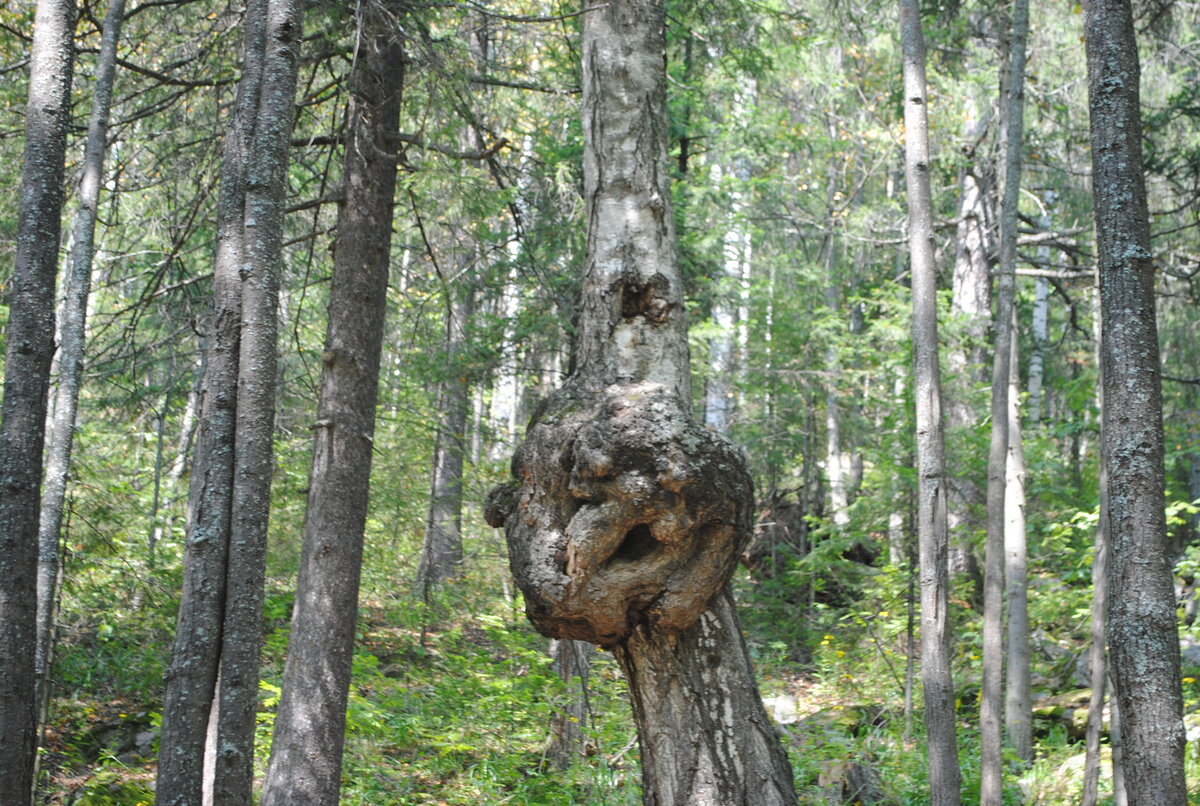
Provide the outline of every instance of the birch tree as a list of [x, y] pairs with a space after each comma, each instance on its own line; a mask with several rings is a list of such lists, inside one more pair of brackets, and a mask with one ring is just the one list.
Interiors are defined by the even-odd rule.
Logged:
[[908, 196], [908, 233], [913, 301], [914, 394], [916, 402], [918, 485], [918, 540], [921, 586], [921, 655], [931, 806], [957, 806], [960, 802], [961, 779], [956, 748], [955, 700], [950, 664], [947, 555], [948, 551], [947, 494], [940, 372], [939, 368], [925, 64], [925, 47], [917, 0], [900, 0], [899, 15], [903, 63], [905, 139], [905, 174]]

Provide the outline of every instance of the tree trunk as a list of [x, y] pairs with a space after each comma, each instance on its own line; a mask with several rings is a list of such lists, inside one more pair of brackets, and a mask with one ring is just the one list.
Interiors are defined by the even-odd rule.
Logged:
[[541, 406], [513, 463], [514, 481], [492, 490], [485, 510], [489, 524], [506, 527], [511, 566], [532, 622], [547, 636], [585, 640], [612, 648], [625, 670], [642, 749], [644, 803], [656, 806], [721, 803], [766, 806], [796, 803], [790, 766], [762, 706], [727, 585], [751, 530], [754, 491], [737, 448], [693, 418], [682, 284], [677, 260], [666, 148], [664, 7], [655, 0], [618, 0], [585, 15], [583, 40], [583, 134], [588, 228], [576, 373]]
[[124, 17], [125, 0], [112, 0], [104, 20], [79, 190], [69, 271], [65, 279], [59, 326], [58, 382], [55, 395], [40, 508], [37, 589], [37, 697], [39, 728], [44, 724], [49, 703], [60, 574], [59, 546], [84, 354], [85, 328], [99, 194], [102, 179], [118, 41]]
[[475, 292], [467, 272], [474, 259], [474, 253], [460, 246], [459, 272], [454, 279], [446, 284], [445, 293], [450, 297], [446, 318], [446, 335], [448, 376], [442, 384], [438, 406], [440, 419], [433, 454], [430, 501], [426, 531], [414, 587], [417, 595], [426, 601], [434, 587], [459, 573], [463, 559], [462, 527], [463, 471], [466, 448], [467, 421], [470, 408], [470, 392], [464, 360], [468, 323], [474, 312]]
[[1033, 761], [1032, 708], [1029, 632], [1025, 478], [1026, 468], [1023, 450], [1019, 401], [1018, 336], [1014, 319], [1009, 377], [1008, 414], [1008, 453], [1005, 501], [1005, 558], [1007, 623], [1006, 628], [1005, 733], [1009, 744], [1018, 759], [1027, 764]]
[[[963, 323], [962, 337], [948, 349], [947, 364], [952, 373], [950, 388], [945, 391], [946, 428], [951, 453], [974, 451], [973, 433], [983, 415], [977, 404], [978, 389], [988, 382], [987, 341], [991, 312], [992, 288], [990, 264], [994, 252], [995, 208], [993, 191], [994, 173], [980, 146], [990, 128], [990, 98], [985, 105], [979, 88], [969, 87], [965, 104], [967, 117], [963, 134], [968, 162], [962, 169], [959, 181], [960, 197], [955, 239], [956, 248], [951, 285], [951, 313]], [[970, 580], [972, 604], [979, 606], [983, 597], [983, 576], [972, 536], [984, 528], [978, 514], [984, 510], [985, 492], [978, 479], [961, 471], [949, 477], [948, 518], [949, 542], [948, 557], [950, 577], [964, 576]], [[982, 41], [973, 41], [970, 53], [986, 50]], [[968, 71], [983, 68], [972, 57], [967, 64]], [[983, 27], [983, 21], [971, 19], [972, 30]]]
[[[1099, 484], [1100, 506], [1100, 519], [1097, 526], [1092, 574], [1093, 594], [1090, 611], [1091, 629], [1091, 643], [1089, 654], [1091, 693], [1089, 701], [1086, 732], [1086, 752], [1081, 806], [1096, 806], [1098, 799], [1098, 788], [1101, 763], [1101, 744], [1106, 685], [1108, 675], [1106, 641], [1105, 637], [1108, 612], [1109, 585], [1108, 570], [1109, 542], [1108, 535], [1108, 485], [1105, 464], [1102, 457]], [[1116, 763], [1114, 746], [1114, 770]]]
[[1094, 203], [1100, 277], [1104, 400], [1102, 435], [1110, 495], [1109, 518], [1111, 546], [1109, 643], [1117, 697], [1123, 720], [1126, 784], [1131, 803], [1159, 806], [1183, 806], [1187, 800], [1183, 763], [1185, 742], [1180, 681], [1180, 658], [1173, 583], [1165, 524], [1160, 364], [1155, 316], [1155, 279], [1141, 151], [1140, 71], [1130, 2], [1088, 0], [1084, 21], [1088, 67]]
[[400, 44], [387, 27], [388, 17], [372, 4], [362, 7], [363, 45], [354, 64], [345, 156], [345, 197], [339, 207], [333, 279], [299, 580], [281, 698], [261, 806], [335, 804], [338, 800], [369, 484], [380, 361], [383, 340], [396, 168], [382, 145], [398, 129], [404, 58]]
[[73, 39], [76, 9], [74, 1], [38, 0], [34, 24], [16, 253], [9, 294], [2, 418], [0, 426], [0, 749], [0, 804], [28, 804], [33, 796], [37, 719], [36, 672], [39, 491], [42, 479], [44, 437], [50, 368], [54, 350], [55, 286], [60, 238], [64, 166], [74, 54]]
[[[301, 22], [300, 6], [290, 0], [257, 0], [246, 9], [243, 73], [223, 157], [210, 346], [202, 392], [200, 441], [189, 496], [189, 528], [184, 567], [184, 589], [165, 695], [156, 800], [159, 805], [190, 806], [211, 799], [220, 806], [251, 803], [254, 721], [257, 699], [265, 546], [272, 460], [277, 305], [286, 173]], [[204, 756], [211, 725], [212, 735], [211, 780], [205, 775]]]
[[918, 483], [918, 539], [921, 576], [921, 651], [931, 806], [959, 806], [961, 794], [961, 775], [958, 764], [955, 728], [955, 700], [950, 664], [948, 603], [946, 477], [937, 330], [936, 293], [933, 243], [925, 68], [925, 49], [917, 0], [900, 0], [899, 9], [904, 78], [906, 177], [908, 193], [908, 230], [913, 292], [914, 392], [916, 404]]
[[1004, 609], [1007, 466], [1009, 457], [1010, 371], [1012, 360], [1017, 232], [1022, 156], [1025, 62], [1025, 46], [1028, 29], [1028, 0], [1016, 0], [1014, 5], [1005, 92], [1000, 241], [1000, 258], [992, 374], [991, 433], [988, 461], [987, 510], [987, 533], [985, 559], [984, 612], [982, 635], [983, 667], [980, 718], [981, 767], [981, 805], [999, 806], [1003, 799], [1002, 741], [1004, 657], [1003, 624]]
[[565, 698], [561, 707], [557, 709], [551, 719], [551, 733], [546, 753], [553, 768], [561, 771], [569, 768], [585, 751], [585, 728], [591, 713], [588, 694], [588, 678], [594, 646], [586, 642], [570, 640], [554, 640], [550, 653], [554, 672], [564, 682]]

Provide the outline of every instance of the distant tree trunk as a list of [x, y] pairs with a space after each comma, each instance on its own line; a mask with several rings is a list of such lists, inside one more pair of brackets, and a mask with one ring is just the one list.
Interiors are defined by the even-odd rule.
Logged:
[[[1035, 287], [1035, 298], [1032, 319], [1032, 331], [1033, 343], [1029, 361], [1027, 395], [1030, 421], [1037, 423], [1042, 419], [1043, 408], [1042, 404], [1045, 354], [1048, 343], [1049, 279], [1045, 277], [1037, 277]], [[1056, 194], [1048, 190], [1045, 194], [1045, 202], [1047, 209], [1040, 218], [1039, 225], [1042, 231], [1049, 231], [1051, 224], [1050, 208], [1055, 204]], [[1041, 243], [1038, 247], [1038, 261], [1042, 264], [1047, 263], [1049, 258], [1049, 246]]]
[[955, 699], [950, 664], [947, 552], [947, 492], [938, 347], [925, 70], [925, 48], [917, 0], [900, 0], [899, 9], [904, 78], [906, 175], [908, 198], [908, 232], [913, 292], [914, 392], [916, 403], [918, 483], [918, 539], [921, 576], [921, 653], [931, 800], [932, 806], [959, 806], [961, 782], [956, 743]]
[[1094, 204], [1100, 278], [1104, 399], [1102, 431], [1110, 494], [1109, 521], [1111, 544], [1109, 643], [1119, 709], [1123, 719], [1126, 785], [1131, 803], [1159, 806], [1182, 806], [1188, 801], [1183, 766], [1185, 741], [1180, 680], [1180, 658], [1173, 583], [1165, 523], [1160, 364], [1155, 316], [1154, 267], [1141, 153], [1140, 72], [1131, 5], [1127, 0], [1088, 0], [1084, 20], [1088, 68]]
[[1107, 663], [1106, 634], [1109, 594], [1108, 559], [1109, 555], [1108, 520], [1108, 484], [1105, 463], [1102, 457], [1099, 482], [1100, 518], [1096, 532], [1092, 574], [1093, 594], [1090, 611], [1091, 629], [1091, 642], [1089, 653], [1091, 692], [1089, 701], [1086, 732], [1086, 752], [1081, 806], [1096, 806], [1098, 799], [1098, 788], [1101, 763], [1101, 743], [1103, 727], [1103, 713], [1108, 672]]
[[[254, 0], [246, 10], [243, 72], [223, 156], [221, 196], [218, 205], [218, 244], [214, 275], [214, 310], [202, 397], [201, 434], [189, 497], [189, 530], [184, 565], [184, 589], [164, 701], [156, 802], [162, 806], [192, 806], [210, 799], [220, 806], [251, 803], [266, 532], [271, 477], [278, 291], [287, 160], [292, 123], [301, 20], [300, 5], [292, 0]], [[211, 775], [208, 780], [204, 760], [207, 740]]]
[[[962, 338], [948, 348], [947, 364], [953, 374], [950, 388], [945, 391], [946, 426], [950, 453], [974, 451], [972, 435], [983, 414], [977, 402], [978, 390], [989, 381], [986, 364], [992, 293], [990, 266], [995, 249], [994, 172], [981, 147], [990, 128], [990, 98], [985, 105], [979, 88], [971, 87], [967, 89], [964, 153], [968, 161], [959, 178], [960, 197], [955, 238], [956, 247], [951, 284], [951, 315], [963, 321]], [[951, 578], [962, 574], [972, 582], [971, 602], [977, 606], [983, 602], [983, 576], [974, 546], [974, 534], [983, 528], [979, 513], [984, 509], [985, 493], [978, 479], [962, 471], [949, 476], [948, 519], [949, 538], [948, 559]], [[976, 53], [986, 50], [980, 33], [969, 52]], [[981, 69], [974, 56], [969, 59], [966, 70]], [[983, 28], [983, 20], [971, 20], [972, 29]]]
[[1005, 567], [1006, 495], [1008, 491], [1010, 370], [1012, 361], [1017, 231], [1022, 161], [1025, 64], [1025, 46], [1028, 29], [1028, 0], [1015, 0], [1013, 11], [1005, 90], [1000, 240], [1000, 257], [993, 357], [991, 409], [991, 434], [988, 461], [987, 510], [987, 535], [985, 557], [984, 614], [982, 637], [983, 665], [980, 717], [981, 769], [981, 805], [998, 806], [1003, 801], [1002, 726], [1004, 714], [1004, 647], [1003, 632]]
[[345, 154], [345, 197], [339, 205], [333, 278], [299, 580], [280, 703], [261, 806], [314, 806], [338, 803], [347, 703], [353, 653], [364, 530], [367, 513], [373, 436], [386, 305], [396, 167], [383, 145], [398, 128], [404, 58], [400, 43], [388, 28], [389, 17], [371, 3], [361, 7], [363, 36], [352, 76]]
[[564, 683], [566, 696], [561, 707], [556, 710], [551, 719], [551, 733], [546, 755], [555, 769], [565, 770], [581, 757], [585, 749], [585, 729], [591, 712], [588, 694], [588, 679], [594, 646], [584, 641], [555, 639], [551, 648], [552, 666], [555, 673]]
[[100, 187], [102, 179], [118, 41], [124, 17], [125, 0], [112, 0], [104, 20], [83, 163], [74, 222], [70, 269], [65, 278], [59, 326], [58, 382], [55, 395], [40, 508], [37, 589], [37, 697], [39, 728], [44, 724], [49, 702], [60, 574], [59, 545], [83, 364], [86, 314], [94, 249], [94, 238]]
[[541, 406], [513, 463], [515, 480], [491, 491], [486, 512], [489, 524], [506, 527], [511, 566], [533, 624], [550, 637], [586, 640], [612, 648], [625, 672], [642, 750], [644, 803], [654, 805], [773, 806], [796, 803], [789, 763], [760, 699], [727, 584], [752, 527], [752, 484], [736, 448], [693, 418], [686, 327], [669, 183], [665, 97], [665, 9], [657, 0], [616, 0], [585, 15], [583, 36], [585, 197], [589, 208], [577, 371]]
[[1007, 623], [1006, 630], [1005, 729], [1008, 742], [1018, 759], [1027, 764], [1033, 760], [1032, 704], [1029, 631], [1025, 477], [1027, 473], [1023, 450], [1019, 401], [1018, 336], [1014, 319], [1009, 377], [1008, 413], [1009, 427], [1007, 474], [1005, 500], [1005, 558]]
[[37, 635], [38, 522], [49, 377], [54, 348], [55, 288], [61, 229], [64, 166], [74, 54], [73, 39], [76, 9], [74, 0], [38, 0], [30, 59], [29, 88], [15, 264], [9, 289], [5, 376], [0, 434], [0, 749], [0, 804], [28, 804], [33, 796], [37, 719], [36, 671]]
[[469, 269], [475, 258], [474, 252], [460, 246], [459, 272], [453, 280], [446, 283], [445, 292], [449, 298], [446, 316], [446, 338], [448, 375], [442, 384], [438, 404], [439, 421], [433, 454], [430, 503], [425, 536], [414, 589], [417, 595], [427, 600], [434, 587], [459, 573], [463, 559], [462, 527], [463, 473], [466, 449], [467, 422], [470, 408], [470, 389], [464, 364], [468, 323], [474, 312], [475, 291], [470, 280]]

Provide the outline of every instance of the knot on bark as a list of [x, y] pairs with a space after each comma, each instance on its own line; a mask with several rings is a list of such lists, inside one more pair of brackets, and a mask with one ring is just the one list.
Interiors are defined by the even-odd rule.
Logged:
[[643, 382], [588, 392], [568, 386], [548, 399], [513, 461], [514, 482], [491, 491], [486, 510], [489, 524], [505, 524], [512, 572], [525, 597], [528, 618], [543, 634], [612, 646], [622, 641], [636, 625], [647, 623], [670, 634], [689, 628], [733, 575], [738, 556], [751, 532], [752, 484], [738, 448], [697, 422], [674, 390], [660, 384]]

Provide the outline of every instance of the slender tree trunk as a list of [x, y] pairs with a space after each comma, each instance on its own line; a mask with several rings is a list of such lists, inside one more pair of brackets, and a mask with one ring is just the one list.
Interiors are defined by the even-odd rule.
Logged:
[[[962, 338], [947, 350], [947, 364], [952, 373], [950, 387], [946, 391], [946, 427], [951, 454], [974, 450], [971, 436], [982, 416], [977, 403], [978, 389], [988, 382], [987, 341], [991, 313], [992, 287], [990, 265], [995, 246], [994, 171], [980, 146], [990, 128], [990, 102], [983, 103], [981, 88], [970, 87], [966, 98], [965, 151], [969, 162], [961, 169], [959, 213], [955, 237], [956, 248], [951, 285], [951, 315], [963, 322]], [[984, 527], [978, 514], [984, 509], [985, 493], [978, 479], [963, 471], [951, 474], [948, 503], [949, 569], [952, 578], [961, 575], [972, 581], [972, 603], [982, 603], [983, 576], [972, 536]], [[985, 50], [983, 42], [975, 41], [969, 50], [972, 54]], [[967, 63], [967, 70], [983, 69], [973, 58]], [[983, 20], [970, 20], [973, 30], [983, 27]]]
[[588, 692], [588, 679], [594, 646], [586, 642], [570, 640], [554, 640], [551, 650], [552, 668], [564, 684], [566, 697], [561, 708], [557, 709], [551, 719], [551, 733], [546, 753], [554, 769], [565, 770], [581, 757], [585, 749], [585, 729], [591, 714]]
[[368, 493], [380, 362], [383, 342], [396, 167], [382, 146], [398, 127], [404, 61], [400, 44], [387, 27], [389, 17], [371, 4], [362, 8], [363, 39], [352, 78], [345, 163], [345, 197], [339, 207], [334, 271], [299, 581], [282, 694], [261, 806], [317, 806], [338, 801]]
[[1005, 554], [1007, 635], [1005, 689], [1005, 732], [1009, 744], [1018, 759], [1027, 764], [1033, 760], [1032, 705], [1029, 634], [1025, 480], [1026, 468], [1023, 450], [1019, 401], [1018, 337], [1014, 316], [1008, 398], [1008, 454], [1005, 505]]
[[[1100, 471], [1100, 519], [1097, 525], [1092, 573], [1093, 593], [1090, 611], [1091, 629], [1091, 642], [1089, 653], [1091, 692], [1089, 701], [1086, 732], [1086, 753], [1081, 806], [1097, 806], [1101, 761], [1101, 743], [1103, 727], [1103, 713], [1108, 673], [1107, 663], [1106, 632], [1108, 612], [1108, 558], [1109, 554], [1108, 523], [1108, 484], [1105, 463], [1102, 457]], [[1114, 769], [1116, 763], [1114, 747]]]
[[513, 463], [514, 481], [492, 490], [485, 510], [489, 524], [506, 527], [511, 566], [533, 624], [551, 637], [581, 639], [612, 648], [625, 671], [642, 750], [643, 802], [652, 806], [773, 806], [796, 803], [789, 764], [760, 699], [727, 584], [751, 530], [753, 486], [735, 447], [693, 418], [686, 328], [667, 165], [665, 90], [665, 8], [656, 0], [617, 0], [585, 15], [583, 39], [583, 132], [588, 225], [577, 370], [543, 405]]
[[44, 723], [49, 701], [60, 571], [58, 551], [83, 365], [85, 328], [99, 194], [103, 174], [109, 117], [116, 64], [116, 51], [124, 16], [125, 0], [113, 0], [105, 16], [78, 196], [78, 207], [74, 221], [70, 269], [66, 276], [60, 314], [59, 372], [49, 439], [39, 521], [39, 556], [37, 582], [38, 638], [35, 666], [37, 670], [39, 727]]
[[430, 503], [426, 531], [414, 587], [418, 596], [427, 600], [433, 588], [459, 573], [463, 560], [462, 524], [463, 472], [466, 449], [467, 422], [470, 408], [470, 389], [464, 362], [468, 323], [474, 312], [475, 290], [470, 282], [469, 269], [474, 260], [474, 253], [464, 249], [460, 256], [459, 271], [455, 279], [446, 285], [446, 293], [450, 298], [446, 318], [446, 339], [449, 374], [442, 385], [438, 408], [440, 420], [433, 454]]
[[[257, 700], [263, 576], [272, 458], [277, 307], [286, 172], [301, 22], [300, 6], [291, 0], [255, 0], [246, 11], [243, 73], [223, 157], [221, 197], [218, 204], [218, 245], [214, 276], [214, 311], [202, 398], [200, 443], [189, 496], [189, 532], [185, 557], [183, 597], [165, 695], [156, 800], [159, 805], [190, 806], [210, 799], [219, 806], [251, 803], [254, 720]], [[205, 764], [205, 741], [209, 742], [208, 775]]]
[[988, 469], [983, 638], [983, 673], [980, 722], [981, 764], [981, 805], [998, 806], [1003, 801], [1002, 748], [1004, 646], [1003, 641], [1007, 467], [1009, 456], [1009, 418], [1010, 370], [1012, 358], [1017, 230], [1022, 160], [1025, 63], [1025, 45], [1028, 28], [1028, 0], [1015, 0], [1008, 62], [1004, 127], [1000, 238], [1000, 267], [997, 294], [992, 380], [991, 427]]
[[[1048, 342], [1049, 288], [1049, 278], [1039, 276], [1036, 280], [1034, 305], [1032, 317], [1032, 329], [1033, 343], [1029, 361], [1027, 395], [1030, 422], [1039, 423], [1043, 415], [1042, 397], [1043, 393], [1045, 355]], [[1050, 208], [1055, 204], [1056, 194], [1052, 191], [1046, 191], [1045, 196], [1046, 209], [1038, 222], [1042, 231], [1049, 231], [1051, 224]], [[1049, 258], [1049, 246], [1041, 243], [1038, 247], [1038, 259], [1041, 264], [1047, 263]]]
[[1160, 364], [1155, 316], [1154, 271], [1141, 151], [1140, 72], [1131, 5], [1127, 0], [1088, 0], [1084, 20], [1088, 66], [1094, 205], [1100, 277], [1104, 400], [1102, 431], [1110, 494], [1109, 521], [1111, 544], [1109, 644], [1116, 692], [1123, 721], [1126, 786], [1134, 806], [1183, 806], [1187, 801], [1183, 765], [1185, 741], [1180, 680], [1180, 659], [1173, 581], [1165, 523]]
[[960, 802], [961, 779], [956, 748], [955, 700], [950, 665], [947, 552], [947, 492], [938, 347], [925, 70], [925, 48], [917, 0], [900, 0], [899, 9], [904, 78], [906, 175], [908, 194], [908, 230], [913, 292], [914, 395], [916, 400], [918, 485], [918, 539], [921, 575], [921, 654], [931, 800], [932, 806], [957, 806]]
[[74, 54], [75, 2], [67, 0], [38, 0], [32, 42], [16, 257], [11, 281], [6, 339], [7, 348], [0, 443], [0, 749], [0, 803], [17, 805], [31, 802], [34, 784], [37, 714], [37, 586], [39, 559], [39, 503], [50, 368], [54, 350], [55, 286], [61, 229], [64, 166]]

